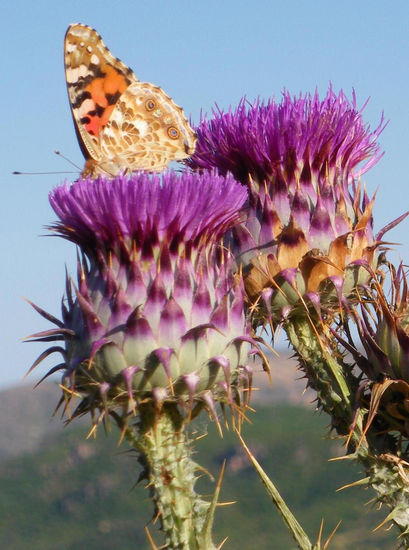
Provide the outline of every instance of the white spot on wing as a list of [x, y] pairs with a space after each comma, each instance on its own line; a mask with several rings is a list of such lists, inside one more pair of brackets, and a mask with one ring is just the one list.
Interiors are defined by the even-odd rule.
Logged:
[[85, 77], [89, 74], [91, 74], [91, 72], [87, 66], [85, 65], [81, 65], [78, 67], [78, 71], [79, 77]]
[[90, 111], [94, 109], [95, 108], [95, 104], [93, 100], [89, 99], [85, 99], [80, 106], [78, 110], [78, 111], [80, 118], [85, 115]]
[[78, 71], [77, 69], [69, 68], [66, 72], [66, 77], [67, 83], [72, 83], [77, 82], [78, 78]]
[[147, 132], [148, 128], [148, 124], [146, 121], [138, 119], [137, 119], [133, 121], [133, 125], [138, 129], [141, 137], [145, 136]]
[[114, 109], [111, 114], [110, 119], [111, 121], [115, 121], [117, 124], [121, 124], [123, 117], [122, 112], [118, 109]]
[[89, 70], [86, 65], [79, 65], [81, 66], [75, 68], [71, 67], [72, 68], [67, 69], [66, 78], [68, 83], [74, 83], [78, 81], [81, 77], [85, 77], [89, 74], [92, 74]]

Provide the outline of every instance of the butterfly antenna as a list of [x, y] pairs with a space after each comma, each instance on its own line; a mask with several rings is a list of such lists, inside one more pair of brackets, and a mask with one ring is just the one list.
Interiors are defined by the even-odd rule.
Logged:
[[66, 174], [78, 174], [78, 170], [80, 173], [81, 171], [80, 167], [79, 167], [69, 159], [63, 155], [60, 151], [56, 150], [55, 149], [54, 153], [62, 158], [77, 169], [76, 171], [67, 171], [33, 172], [29, 172], [13, 171], [12, 174], [15, 175], [45, 175]]
[[41, 172], [28, 172], [14, 171], [13, 170], [12, 175], [45, 175], [64, 174], [78, 174], [78, 172], [76, 171], [61, 171]]
[[54, 153], [62, 158], [70, 164], [76, 168], [81, 172], [82, 169], [69, 159], [62, 154], [59, 150], [55, 150]]

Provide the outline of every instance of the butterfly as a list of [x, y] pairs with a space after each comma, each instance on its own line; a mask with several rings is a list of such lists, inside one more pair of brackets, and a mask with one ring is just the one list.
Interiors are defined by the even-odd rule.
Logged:
[[66, 32], [64, 47], [66, 81], [73, 119], [78, 140], [86, 161], [81, 177], [95, 177], [99, 175], [114, 176], [139, 170], [162, 171], [170, 161], [184, 159], [193, 154], [197, 137], [185, 117], [182, 109], [159, 87], [147, 82], [139, 81], [133, 71], [112, 54], [103, 42], [99, 34], [93, 28], [80, 24], [72, 24]]

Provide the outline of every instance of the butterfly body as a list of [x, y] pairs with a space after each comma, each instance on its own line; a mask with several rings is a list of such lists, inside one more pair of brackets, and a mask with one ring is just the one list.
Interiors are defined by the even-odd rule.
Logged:
[[81, 149], [87, 161], [81, 176], [95, 177], [101, 174], [111, 176], [139, 170], [162, 171], [171, 160], [183, 160], [194, 152], [196, 137], [185, 117], [182, 109], [160, 88], [149, 83], [139, 81], [130, 68], [113, 56], [94, 29], [80, 24], [74, 24], [68, 28], [65, 38], [65, 56], [66, 78], [73, 119]]

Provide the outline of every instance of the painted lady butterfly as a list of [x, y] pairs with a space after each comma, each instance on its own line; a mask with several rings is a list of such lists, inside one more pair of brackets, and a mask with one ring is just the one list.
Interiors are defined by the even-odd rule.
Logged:
[[65, 38], [65, 65], [68, 93], [76, 131], [81, 149], [87, 161], [81, 177], [103, 175], [115, 176], [122, 173], [140, 170], [159, 171], [164, 169], [170, 161], [185, 159], [194, 152], [196, 136], [186, 120], [182, 109], [173, 102], [160, 88], [149, 83], [139, 81], [130, 68], [113, 56], [95, 30], [82, 24], [73, 24], [68, 28]]

